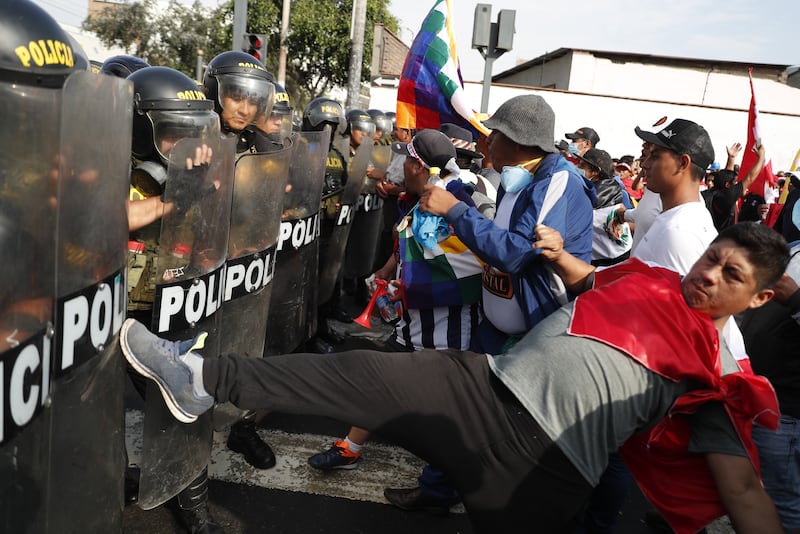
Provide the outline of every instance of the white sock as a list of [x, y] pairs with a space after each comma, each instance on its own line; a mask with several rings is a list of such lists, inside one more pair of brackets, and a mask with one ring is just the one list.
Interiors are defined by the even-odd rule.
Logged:
[[184, 355], [181, 358], [185, 364], [189, 366], [192, 372], [192, 386], [194, 394], [199, 398], [208, 397], [209, 393], [205, 389], [203, 383], [203, 358], [201, 355], [189, 352]]
[[359, 453], [362, 447], [363, 446], [352, 441], [346, 436], [344, 439], [345, 443], [346, 443], [349, 450], [354, 453]]

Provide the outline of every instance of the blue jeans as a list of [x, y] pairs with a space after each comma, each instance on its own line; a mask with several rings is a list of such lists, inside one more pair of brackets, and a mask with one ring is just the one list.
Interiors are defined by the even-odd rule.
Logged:
[[763, 483], [766, 490], [774, 502], [783, 526], [787, 530], [800, 529], [800, 419], [784, 415], [780, 419], [780, 424], [778, 430], [773, 432], [757, 425], [753, 425], [752, 436], [759, 450], [759, 456]]

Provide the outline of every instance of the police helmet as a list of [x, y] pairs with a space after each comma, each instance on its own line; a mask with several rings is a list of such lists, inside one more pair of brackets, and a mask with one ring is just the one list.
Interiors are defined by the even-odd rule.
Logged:
[[117, 55], [109, 58], [104, 61], [100, 69], [100, 73], [116, 76], [122, 78], [126, 78], [131, 74], [143, 68], [151, 66], [147, 62], [140, 58], [128, 55]]
[[139, 160], [168, 162], [168, 152], [175, 141], [183, 137], [206, 138], [219, 134], [219, 117], [213, 110], [213, 102], [205, 98], [194, 81], [179, 71], [166, 67], [146, 67], [135, 72], [127, 78], [133, 83], [134, 101], [134, 111], [132, 141], [132, 155]]
[[376, 128], [376, 124], [372, 117], [365, 111], [357, 109], [354, 109], [347, 112], [346, 117], [347, 124], [344, 135], [348, 135], [351, 134], [352, 130], [361, 130], [367, 133], [370, 137], [374, 135]]
[[261, 125], [262, 121], [256, 120], [257, 126], [269, 135], [273, 135], [275, 140], [285, 144], [287, 139], [291, 138], [293, 126], [292, 123], [292, 107], [290, 103], [289, 96], [284, 86], [277, 82], [273, 82], [275, 90], [272, 111], [267, 120], [263, 121], [264, 125]]
[[232, 98], [236, 100], [247, 99], [259, 108], [255, 117], [269, 116], [272, 110], [275, 89], [273, 84], [275, 79], [259, 60], [249, 54], [239, 51], [228, 51], [220, 54], [211, 60], [206, 69], [203, 82], [204, 90], [207, 98], [213, 101], [216, 112], [221, 114], [225, 98]]
[[76, 40], [72, 34], [66, 33], [70, 41], [70, 45], [72, 46], [75, 65], [75, 69], [78, 70], [91, 71], [92, 67], [91, 62], [80, 43]]
[[302, 129], [305, 131], [322, 131], [327, 124], [331, 125], [333, 132], [343, 132], [345, 128], [344, 112], [342, 106], [334, 100], [326, 97], [321, 97], [313, 100], [307, 105], [303, 113]]
[[283, 115], [291, 115], [293, 109], [290, 103], [289, 96], [284, 86], [277, 82], [272, 82], [275, 88], [274, 99], [274, 104], [272, 110], [272, 114]]
[[390, 134], [392, 130], [392, 122], [390, 118], [382, 111], [377, 109], [370, 109], [366, 111], [372, 118], [376, 125], [376, 130], [381, 132], [382, 136], [386, 136]]
[[69, 36], [50, 15], [37, 5], [28, 0], [3, 0], [0, 5], [0, 80], [23, 85], [32, 85], [53, 88], [61, 87], [68, 76], [74, 71], [83, 70], [76, 61], [76, 52], [73, 47]]

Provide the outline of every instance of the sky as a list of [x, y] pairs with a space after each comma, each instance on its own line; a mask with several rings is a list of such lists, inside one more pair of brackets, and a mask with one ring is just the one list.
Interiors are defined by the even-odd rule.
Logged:
[[[559, 3], [536, 0], [482, 0], [492, 6], [492, 20], [496, 21], [500, 9], [516, 10], [516, 31], [512, 49], [494, 62], [493, 74], [561, 47], [682, 57], [793, 65], [800, 64], [800, 47], [797, 43], [797, 22], [800, 18], [800, 3], [796, 0], [676, 0], [657, 2], [644, 2], [640, 0], [574, 0]], [[484, 61], [479, 52], [471, 48], [472, 23], [477, 0], [452, 0], [458, 50], [464, 80], [481, 81], [484, 74]], [[409, 44], [435, 0], [391, 0], [390, 11], [400, 22], [400, 37]], [[34, 0], [60, 22], [78, 27], [86, 15], [85, 0]], [[202, 0], [204, 5], [215, 6], [219, 0]]]

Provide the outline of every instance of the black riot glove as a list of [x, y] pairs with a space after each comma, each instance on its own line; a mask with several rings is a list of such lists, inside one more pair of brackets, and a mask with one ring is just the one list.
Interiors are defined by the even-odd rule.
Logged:
[[216, 191], [217, 185], [205, 181], [209, 168], [209, 164], [203, 164], [187, 169], [183, 169], [178, 172], [173, 183], [168, 186], [169, 194], [168, 198], [162, 195], [162, 202], [173, 202], [177, 213], [181, 214], [187, 212], [195, 204]]

